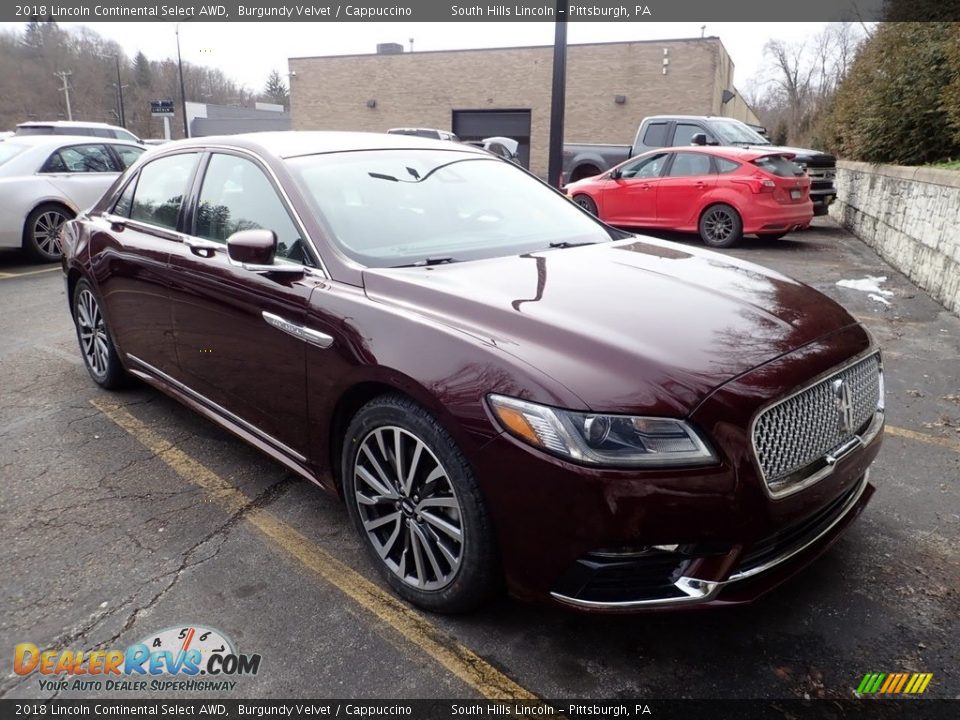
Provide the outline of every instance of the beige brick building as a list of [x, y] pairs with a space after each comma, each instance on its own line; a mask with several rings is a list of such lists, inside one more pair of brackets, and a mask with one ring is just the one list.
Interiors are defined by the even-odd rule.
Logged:
[[[382, 131], [392, 127], [430, 127], [455, 131], [465, 139], [501, 134], [524, 140], [523, 153], [532, 171], [543, 176], [547, 165], [552, 69], [552, 46], [296, 58], [289, 59], [292, 128]], [[573, 45], [568, 49], [565, 142], [630, 144], [643, 116], [665, 113], [726, 115], [757, 124], [756, 117], [733, 86], [734, 65], [718, 37]]]

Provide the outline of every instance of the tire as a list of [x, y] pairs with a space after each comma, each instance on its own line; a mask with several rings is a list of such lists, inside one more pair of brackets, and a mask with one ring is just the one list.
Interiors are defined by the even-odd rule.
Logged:
[[[360, 409], [351, 421], [344, 440], [341, 462], [344, 495], [348, 511], [376, 566], [394, 591], [412, 604], [437, 613], [461, 613], [473, 610], [489, 598], [498, 586], [499, 568], [490, 520], [471, 468], [451, 437], [429, 413], [404, 395], [390, 394], [375, 398]], [[402, 459], [399, 474], [394, 458], [399, 454]]]
[[762, 240], [771, 241], [776, 241], [781, 239], [787, 235], [789, 231], [773, 233], [758, 233], [758, 238]]
[[742, 220], [734, 208], [725, 204], [717, 204], [709, 207], [702, 213], [699, 223], [699, 234], [703, 242], [707, 245], [714, 248], [728, 248], [740, 241], [742, 237]]
[[578, 194], [573, 197], [573, 202], [594, 216], [598, 216], [598, 209], [595, 202], [588, 195], [582, 194]]
[[127, 376], [119, 359], [112, 337], [102, 313], [100, 300], [90, 283], [82, 278], [76, 284], [73, 294], [73, 317], [82, 356], [86, 367], [93, 381], [105, 389], [119, 389], [126, 384]]
[[37, 262], [54, 262], [60, 260], [59, 231], [63, 223], [75, 216], [73, 212], [62, 205], [54, 203], [46, 203], [35, 208], [28, 216], [24, 226], [23, 237], [23, 248], [26, 254], [33, 260]]
[[600, 168], [590, 165], [577, 167], [573, 172], [569, 181], [571, 183], [587, 178], [596, 176], [601, 174]]

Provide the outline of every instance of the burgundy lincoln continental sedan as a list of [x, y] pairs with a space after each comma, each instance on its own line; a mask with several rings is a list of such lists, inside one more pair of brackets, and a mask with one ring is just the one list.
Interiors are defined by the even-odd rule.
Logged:
[[134, 375], [223, 426], [300, 475], [341, 497], [374, 562], [395, 591], [417, 606], [444, 613], [470, 610], [505, 584], [512, 595], [585, 609], [623, 611], [749, 602], [821, 554], [859, 513], [873, 494], [867, 472], [879, 449], [884, 416], [882, 362], [868, 332], [838, 305], [806, 285], [766, 269], [704, 250], [634, 235], [608, 227], [523, 170], [470, 146], [395, 135], [290, 132], [185, 140], [147, 152], [91, 210], [65, 225], [63, 265], [83, 359], [95, 383], [112, 390]]

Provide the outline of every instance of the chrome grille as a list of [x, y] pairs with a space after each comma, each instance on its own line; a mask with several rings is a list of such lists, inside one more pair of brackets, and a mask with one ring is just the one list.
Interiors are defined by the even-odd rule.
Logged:
[[[824, 379], [762, 412], [754, 423], [753, 440], [757, 459], [767, 485], [772, 488], [788, 485], [794, 474], [823, 458], [831, 451], [845, 444], [861, 432], [882, 405], [881, 370], [879, 354], [874, 354]], [[850, 406], [845, 417], [839, 406], [835, 383], [841, 379], [849, 391]]]

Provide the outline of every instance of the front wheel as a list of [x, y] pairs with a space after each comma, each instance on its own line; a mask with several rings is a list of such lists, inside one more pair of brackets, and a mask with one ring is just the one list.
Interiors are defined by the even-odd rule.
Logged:
[[450, 436], [429, 413], [408, 398], [398, 395], [384, 395], [369, 402], [357, 412], [346, 431], [341, 462], [344, 494], [349, 513], [375, 564], [395, 592], [415, 605], [434, 612], [455, 613], [472, 610], [489, 597], [497, 585], [498, 568], [490, 520], [470, 466]]
[[573, 197], [574, 203], [594, 216], [598, 216], [598, 209], [594, 200], [589, 196], [582, 194], [578, 194]]
[[727, 248], [736, 244], [742, 237], [742, 220], [734, 208], [725, 204], [717, 204], [706, 209], [700, 218], [699, 227], [699, 233], [702, 240], [706, 245], [716, 248]]
[[104, 318], [99, 300], [90, 283], [84, 279], [80, 279], [74, 289], [73, 298], [73, 316], [81, 351], [85, 365], [94, 382], [106, 389], [117, 389], [124, 385], [126, 376]]
[[52, 203], [48, 203], [35, 208], [29, 215], [24, 225], [23, 249], [30, 258], [38, 262], [54, 262], [61, 258], [60, 234], [63, 224], [74, 217], [73, 213], [64, 206]]

